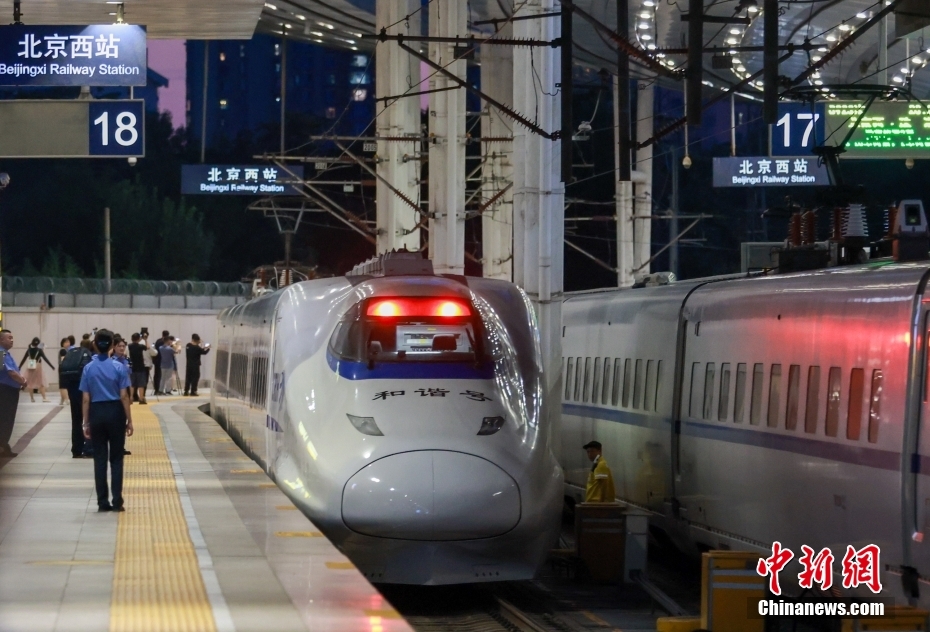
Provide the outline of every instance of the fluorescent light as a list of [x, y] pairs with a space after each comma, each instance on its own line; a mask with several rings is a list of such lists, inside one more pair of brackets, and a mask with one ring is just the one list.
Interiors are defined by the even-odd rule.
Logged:
[[835, 35], [831, 34], [830, 34], [826, 36], [826, 40], [829, 42], [835, 42], [837, 41], [837, 37]]
[[748, 72], [747, 71], [745, 67], [741, 65], [736, 68], [737, 72], [742, 73]]
[[754, 5], [750, 5], [747, 9], [749, 13], [756, 13], [760, 10], [759, 9], [758, 7]]
[[730, 45], [735, 45], [738, 43], [738, 39], [733, 37], [730, 37], [726, 39], [726, 43]]
[[640, 17], [646, 19], [648, 19], [652, 17], [652, 13], [648, 11], [644, 11], [640, 13]]
[[655, 4], [654, 0], [645, 0], [643, 4], [646, 7], [653, 7], [656, 5]]
[[729, 30], [730, 34], [735, 35], [740, 35], [742, 31], [738, 28], [735, 28], [735, 27]]
[[862, 12], [858, 13], [857, 13], [855, 17], [858, 19], [867, 19], [868, 17], [868, 15], [866, 13]]
[[651, 43], [647, 45], [647, 49], [650, 50], [654, 50], [658, 47], [653, 43]]
[[311, 35], [313, 35], [317, 37], [323, 37], [323, 33], [318, 31], [310, 31]]
[[641, 37], [642, 40], [647, 41], [651, 40], [652, 38], [652, 36], [648, 34], [642, 34]]
[[813, 61], [816, 62], [821, 60], [822, 58], [822, 56], [818, 55], [814, 55], [812, 58]]
[[277, 6], [268, 2], [264, 2], [264, 7], [269, 9], [272, 10], [278, 10]]
[[839, 29], [842, 31], [846, 32], [851, 30], [853, 28], [848, 24], [844, 23], [839, 25]]
[[650, 28], [650, 24], [643, 22], [642, 22], [638, 24], [638, 28], [641, 29], [648, 29]]
[[300, 14], [297, 14], [296, 17], [301, 20], [305, 20], [307, 19], [304, 15]]
[[893, 77], [893, 81], [897, 83], [903, 83], [903, 79], [901, 76], [897, 76], [897, 75]]
[[814, 83], [815, 85], [819, 86], [823, 85], [823, 81], [818, 79], [819, 80], [815, 80]]

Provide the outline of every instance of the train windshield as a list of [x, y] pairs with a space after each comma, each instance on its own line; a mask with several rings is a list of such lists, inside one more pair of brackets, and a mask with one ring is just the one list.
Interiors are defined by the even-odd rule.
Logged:
[[483, 331], [480, 318], [469, 303], [464, 300], [426, 297], [399, 298], [372, 298], [357, 304], [346, 313], [334, 332], [330, 346], [333, 353], [346, 360], [365, 362], [372, 364], [387, 362], [478, 362], [483, 354]]

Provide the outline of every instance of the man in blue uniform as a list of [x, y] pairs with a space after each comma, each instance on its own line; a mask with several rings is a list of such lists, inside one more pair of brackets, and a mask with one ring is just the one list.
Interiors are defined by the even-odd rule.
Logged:
[[10, 352], [13, 346], [13, 336], [10, 330], [2, 329], [0, 333], [0, 347], [3, 353], [3, 366], [0, 372], [0, 458], [18, 456], [13, 452], [9, 442], [11, 437], [19, 400], [20, 391], [26, 381], [19, 372], [19, 368]]
[[[80, 389], [83, 393], [82, 403], [84, 436], [91, 440], [94, 454], [94, 471], [99, 511], [123, 511], [122, 484], [125, 437], [133, 434], [128, 390], [130, 383], [128, 371], [118, 362], [110, 358], [108, 354], [113, 345], [114, 335], [106, 329], [97, 331], [94, 340], [95, 356], [93, 361], [84, 368], [80, 383]], [[110, 501], [107, 480], [107, 461], [110, 465], [112, 486], [112, 505]]]

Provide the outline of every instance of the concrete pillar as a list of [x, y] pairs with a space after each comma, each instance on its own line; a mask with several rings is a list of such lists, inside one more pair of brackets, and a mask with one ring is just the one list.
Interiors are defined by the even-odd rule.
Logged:
[[[637, 181], [635, 185], [634, 212], [635, 220], [633, 224], [634, 240], [634, 269], [640, 268], [651, 256], [651, 216], [653, 212], [652, 179], [653, 145], [637, 150], [635, 156]], [[652, 137], [654, 128], [654, 81], [644, 81], [639, 83], [637, 93], [636, 139], [637, 144]], [[638, 276], [649, 274], [651, 267], [647, 265], [633, 275]]]
[[[514, 141], [514, 281], [527, 292], [535, 306], [540, 330], [546, 408], [540, 413], [550, 432], [550, 443], [558, 458], [560, 450], [561, 354], [561, 303], [563, 295], [564, 241], [564, 186], [560, 179], [560, 142], [546, 139], [512, 122]], [[555, 85], [560, 82], [559, 50], [547, 47], [531, 48], [514, 48], [513, 55], [513, 106], [518, 112], [535, 114], [539, 126], [549, 132], [561, 128], [560, 96]], [[555, 17], [513, 22], [514, 37], [550, 40], [560, 36], [560, 20]], [[527, 0], [515, 14], [520, 15], [556, 12], [559, 8], [553, 0]]]
[[[412, 230], [421, 219], [416, 210], [392, 191], [387, 184], [379, 179], [376, 184], [377, 218], [377, 253], [403, 248], [416, 251], [420, 248], [419, 230]], [[420, 161], [415, 160], [404, 161], [405, 156], [413, 158], [420, 144], [413, 142], [377, 141], [377, 173], [414, 203], [419, 200]], [[417, 60], [402, 50], [393, 42], [385, 42], [376, 46], [376, 90], [379, 97], [404, 94], [419, 82], [420, 66]], [[376, 133], [378, 137], [420, 136], [420, 97], [409, 97], [390, 102], [377, 102]], [[376, 4], [376, 31], [395, 23], [387, 32], [391, 34], [420, 34], [419, 15], [414, 15], [405, 22], [404, 17], [416, 12], [419, 5], [417, 0], [378, 0]]]
[[[465, 89], [459, 89], [429, 94], [429, 205], [431, 216], [429, 223], [429, 255], [437, 274], [464, 274], [465, 165]], [[456, 37], [467, 37], [467, 3], [460, 0], [434, 0], [429, 6], [429, 36]], [[466, 60], [454, 61], [454, 45], [450, 43], [429, 43], [429, 58], [462, 79], [466, 78]], [[429, 81], [429, 89], [442, 89], [456, 84], [437, 72]]]
[[[617, 204], [616, 208], [617, 274], [617, 287], [629, 287], [634, 283], [632, 271], [634, 267], [635, 256], [634, 249], [634, 224], [633, 220], [634, 210], [632, 181], [618, 179], [616, 183], [615, 196]], [[615, 78], [614, 85], [614, 126], [615, 134], [619, 134], [618, 83]], [[620, 165], [621, 158], [619, 144], [614, 142], [615, 164]]]
[[[482, 215], [482, 260], [484, 277], [511, 281], [513, 277], [513, 189], [511, 188], [498, 198]], [[513, 97], [513, 49], [505, 46], [485, 45], [481, 47], [481, 88], [485, 93], [503, 103], [510, 103]], [[484, 162], [482, 169], [482, 198], [486, 203], [513, 181], [512, 142], [489, 141], [481, 144]], [[513, 121], [506, 120], [495, 107], [485, 104], [482, 111], [481, 126], [481, 135], [486, 138], [510, 137]], [[512, 27], [508, 23], [502, 30], [500, 37], [512, 38]]]

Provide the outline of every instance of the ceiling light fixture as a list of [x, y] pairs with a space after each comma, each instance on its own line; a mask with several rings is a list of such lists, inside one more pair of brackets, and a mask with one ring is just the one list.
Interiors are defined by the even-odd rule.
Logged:
[[265, 2], [264, 5], [265, 8], [275, 11], [278, 10], [277, 6], [268, 2]]
[[831, 34], [829, 35], [827, 35], [826, 38], [827, 41], [832, 43], [837, 41], [837, 37], [835, 35]]

